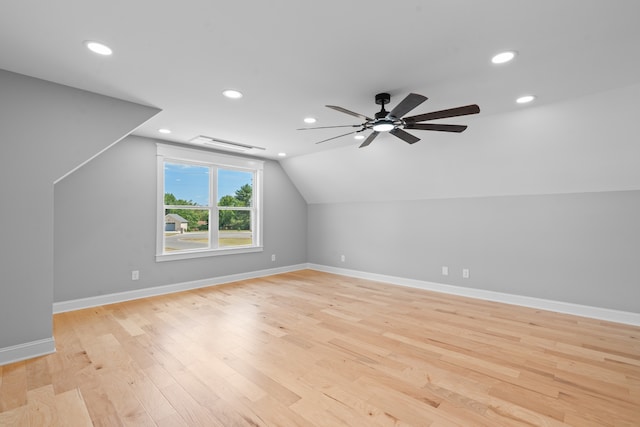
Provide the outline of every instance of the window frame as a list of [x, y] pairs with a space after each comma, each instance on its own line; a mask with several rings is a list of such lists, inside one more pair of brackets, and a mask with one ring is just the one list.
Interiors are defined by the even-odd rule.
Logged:
[[[187, 147], [179, 147], [157, 143], [157, 168], [156, 241], [156, 262], [235, 254], [259, 252], [263, 251], [263, 176], [264, 162], [260, 160], [229, 155]], [[209, 247], [201, 249], [189, 249], [176, 252], [164, 252], [165, 222], [165, 206], [164, 202], [165, 188], [164, 176], [166, 162], [171, 163], [210, 167], [209, 186], [209, 206], [192, 206], [185, 209], [200, 209], [209, 210]], [[222, 209], [218, 205], [218, 173], [218, 169], [245, 171], [253, 173], [252, 194], [252, 207], [232, 207], [236, 210], [244, 210], [253, 212], [251, 225], [253, 244], [244, 246], [218, 246], [219, 231], [218, 227], [219, 213]], [[180, 210], [186, 207], [180, 205]]]

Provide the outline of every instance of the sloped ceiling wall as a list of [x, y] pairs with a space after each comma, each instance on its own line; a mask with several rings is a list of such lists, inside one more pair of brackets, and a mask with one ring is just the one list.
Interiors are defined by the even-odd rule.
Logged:
[[574, 193], [640, 189], [640, 149], [636, 125], [639, 114], [637, 100], [640, 96], [640, 84], [540, 107], [531, 106], [512, 113], [458, 118], [457, 122], [470, 125], [463, 134], [413, 131], [422, 140], [411, 146], [390, 135], [379, 137], [368, 148], [358, 149], [358, 142], [348, 137], [325, 143], [343, 147], [284, 160], [282, 164], [308, 203], [361, 202], [510, 195]]
[[53, 269], [54, 260], [53, 245], [53, 208], [54, 182], [119, 140], [148, 119], [158, 113], [158, 109], [111, 98], [5, 71], [0, 70], [0, 141], [3, 151], [0, 155], [0, 193], [2, 197], [3, 215], [9, 226], [3, 228], [0, 252], [0, 326], [0, 364], [49, 350], [52, 335]]
[[[560, 103], [529, 107], [510, 113], [462, 118], [458, 121], [470, 125], [464, 134], [419, 133], [423, 140], [411, 146], [389, 136], [376, 139], [369, 148], [357, 149], [357, 142], [346, 138], [338, 143], [345, 147], [316, 154], [288, 159], [282, 163], [309, 204], [308, 257], [311, 263], [337, 268], [512, 295], [638, 313], [640, 296], [635, 273], [640, 237], [640, 166], [640, 150], [635, 123], [640, 116], [637, 104], [639, 84]], [[450, 275], [442, 275], [441, 266], [448, 266]], [[470, 278], [463, 278], [462, 269], [470, 269]]]

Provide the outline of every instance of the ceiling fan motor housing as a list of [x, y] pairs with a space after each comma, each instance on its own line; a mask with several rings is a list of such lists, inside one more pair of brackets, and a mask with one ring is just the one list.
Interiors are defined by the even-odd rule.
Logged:
[[386, 93], [380, 93], [375, 96], [375, 103], [379, 105], [384, 105], [389, 103], [390, 101], [390, 94]]
[[375, 114], [375, 121], [381, 120], [386, 118], [388, 114], [388, 112], [387, 111], [383, 109]]
[[384, 124], [389, 125], [393, 125], [393, 118], [388, 117], [389, 112], [385, 110], [384, 106], [390, 102], [390, 94], [386, 93], [380, 93], [375, 96], [375, 100], [376, 104], [381, 105], [381, 110], [375, 114], [374, 126]]

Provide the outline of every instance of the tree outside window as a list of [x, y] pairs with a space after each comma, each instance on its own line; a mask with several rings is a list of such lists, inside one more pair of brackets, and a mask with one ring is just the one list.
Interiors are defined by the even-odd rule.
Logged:
[[[179, 159], [168, 156], [159, 156], [159, 163], [162, 193], [162, 222], [160, 220], [158, 260], [179, 259], [189, 254], [197, 256], [221, 254], [232, 250], [235, 254], [238, 250], [260, 248], [260, 200], [256, 196], [262, 171], [262, 162], [250, 161], [244, 159], [207, 153], [201, 158], [195, 154], [185, 159], [185, 152], [181, 149], [167, 148], [159, 149], [159, 153], [180, 153]], [[215, 159], [224, 161], [216, 164]]]

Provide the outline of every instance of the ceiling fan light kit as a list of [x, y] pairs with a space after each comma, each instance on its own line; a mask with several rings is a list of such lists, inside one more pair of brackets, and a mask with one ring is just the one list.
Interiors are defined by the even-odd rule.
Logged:
[[376, 122], [372, 127], [373, 130], [377, 132], [388, 132], [394, 129], [395, 127], [394, 123], [383, 119]]
[[360, 129], [317, 142], [317, 144], [372, 129], [372, 132], [359, 147], [362, 148], [368, 146], [380, 133], [387, 132], [410, 144], [421, 140], [403, 129], [438, 131], [459, 133], [464, 131], [468, 126], [445, 124], [421, 123], [426, 121], [480, 113], [479, 105], [474, 104], [407, 117], [403, 117], [429, 98], [422, 95], [413, 93], [408, 95], [394, 108], [389, 113], [384, 106], [390, 102], [390, 93], [380, 93], [375, 96], [375, 103], [381, 106], [381, 110], [375, 114], [373, 118], [348, 110], [342, 107], [331, 105], [325, 106], [365, 121], [361, 125], [328, 126], [309, 128], [302, 128], [297, 130], [305, 130], [350, 127]]

